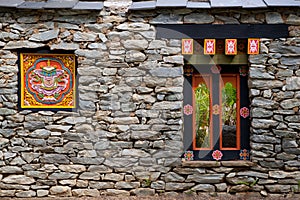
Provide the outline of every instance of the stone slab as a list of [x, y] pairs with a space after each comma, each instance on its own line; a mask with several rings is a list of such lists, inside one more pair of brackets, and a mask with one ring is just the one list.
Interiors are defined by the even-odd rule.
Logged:
[[141, 2], [133, 2], [131, 6], [128, 8], [131, 10], [140, 10], [155, 9], [156, 7], [156, 1], [143, 1]]
[[66, 1], [60, 0], [48, 0], [45, 6], [43, 7], [48, 9], [55, 8], [73, 8], [78, 1], [79, 0], [64, 0]]
[[211, 6], [212, 8], [217, 7], [242, 7], [242, 0], [221, 0], [223, 1], [217, 0], [210, 0], [211, 4]]
[[24, 4], [24, 0], [1, 0], [0, 3], [0, 7], [16, 7], [22, 4], [23, 2]]
[[80, 1], [71, 9], [76, 10], [101, 10], [103, 7], [103, 2], [97, 1], [97, 2], [95, 1], [91, 2], [93, 1], [88, 2], [90, 1], [83, 1], [85, 2]]
[[17, 7], [17, 8], [26, 9], [41, 9], [47, 4], [44, 2], [37, 2], [31, 1], [27, 1], [23, 3], [18, 6]]
[[188, 2], [186, 7], [189, 8], [211, 8], [211, 6], [209, 2], [192, 2], [190, 1]]
[[300, 6], [300, 1], [296, 0], [264, 0], [267, 5], [271, 7], [274, 6]]
[[243, 2], [242, 0], [242, 4], [243, 8], [264, 8], [268, 6], [264, 3], [264, 1], [262, 0], [244, 0]]
[[156, 6], [159, 7], [186, 7], [187, 3], [187, 0], [174, 0], [170, 1], [162, 0], [157, 0]]

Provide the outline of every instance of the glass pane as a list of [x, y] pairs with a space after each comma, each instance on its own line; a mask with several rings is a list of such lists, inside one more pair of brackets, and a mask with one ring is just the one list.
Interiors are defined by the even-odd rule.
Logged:
[[236, 127], [237, 123], [236, 109], [237, 105], [236, 99], [237, 90], [231, 82], [227, 82], [224, 86], [222, 90], [222, 147], [225, 148], [236, 148], [237, 144], [237, 131]]
[[210, 148], [210, 93], [209, 89], [205, 83], [200, 83], [196, 89], [195, 90], [195, 94], [196, 114], [196, 148]]

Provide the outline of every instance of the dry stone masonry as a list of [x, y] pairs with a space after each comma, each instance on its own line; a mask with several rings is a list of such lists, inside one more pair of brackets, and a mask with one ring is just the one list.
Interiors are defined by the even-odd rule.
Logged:
[[[300, 8], [252, 10], [221, 10], [160, 9], [149, 11], [130, 11], [118, 12], [105, 8], [101, 12], [80, 10], [26, 10], [5, 8], [0, 11], [0, 186], [0, 197], [94, 196], [105, 195], [145, 195], [207, 192], [213, 194], [249, 192], [255, 192], [263, 196], [290, 195], [300, 192], [300, 58]], [[183, 162], [181, 158], [183, 151], [183, 68], [184, 60], [181, 54], [181, 39], [156, 39], [156, 24], [184, 24], [182, 23], [205, 24], [271, 24], [284, 23], [289, 25], [290, 38], [271, 39], [261, 38], [261, 54], [249, 56], [249, 97], [251, 101], [251, 161], [240, 162], [220, 161]], [[18, 52], [28, 49], [34, 52], [41, 48], [48, 48], [54, 50], [72, 51], [76, 54], [78, 63], [78, 75], [79, 109], [72, 112], [62, 111], [34, 111], [18, 109]]]

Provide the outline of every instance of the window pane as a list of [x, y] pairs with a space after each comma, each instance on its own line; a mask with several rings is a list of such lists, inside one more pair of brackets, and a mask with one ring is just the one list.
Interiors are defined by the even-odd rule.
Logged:
[[202, 82], [198, 86], [194, 91], [195, 92], [196, 118], [196, 131], [196, 148], [211, 148], [210, 140], [211, 142], [210, 133], [210, 93], [209, 89], [206, 84]]
[[226, 78], [222, 80], [224, 80], [224, 86], [222, 90], [222, 147], [225, 148], [236, 148], [237, 146], [237, 114], [236, 116], [237, 104], [236, 100], [237, 94], [237, 90], [235, 86], [233, 86], [237, 84], [231, 82], [234, 80], [230, 80], [232, 81], [230, 82], [225, 82]]

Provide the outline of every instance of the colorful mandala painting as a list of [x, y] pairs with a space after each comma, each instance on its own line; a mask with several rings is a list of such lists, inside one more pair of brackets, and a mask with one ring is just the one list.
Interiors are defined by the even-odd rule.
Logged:
[[190, 105], [188, 104], [184, 106], [184, 114], [187, 115], [191, 115], [193, 112], [193, 107]]
[[193, 151], [185, 151], [184, 155], [184, 159], [187, 161], [189, 161], [193, 160], [194, 156]]
[[243, 118], [247, 118], [249, 116], [250, 112], [248, 108], [246, 107], [244, 107], [240, 109], [240, 114]]
[[219, 159], [220, 161], [223, 155], [221, 151], [217, 150], [213, 151], [212, 155], [213, 159], [217, 160], [218, 161]]
[[21, 89], [21, 108], [40, 108], [44, 109], [51, 108], [49, 109], [58, 108], [76, 108], [75, 96], [75, 55], [71, 54], [41, 54], [23, 53], [20, 55], [20, 59]]
[[248, 160], [250, 156], [249, 150], [245, 149], [241, 150], [240, 149], [240, 153], [239, 156], [240, 154], [240, 159], [243, 160]]

